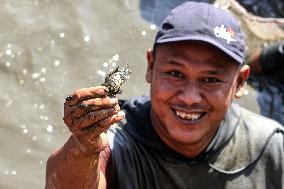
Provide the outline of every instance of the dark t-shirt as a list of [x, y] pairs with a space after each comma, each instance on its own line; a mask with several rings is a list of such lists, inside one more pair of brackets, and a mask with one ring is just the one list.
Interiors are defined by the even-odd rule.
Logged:
[[197, 157], [193, 159], [187, 158], [177, 153], [165, 145], [161, 140], [153, 128], [150, 119], [150, 110], [151, 106], [149, 97], [140, 97], [129, 101], [123, 105], [126, 115], [126, 119], [117, 125], [113, 125], [108, 131], [108, 135], [111, 153], [111, 158], [107, 164], [107, 179], [110, 184], [108, 188], [125, 189], [174, 189], [227, 188], [233, 189], [272, 188], [280, 188], [284, 187], [284, 178], [283, 174], [284, 166], [284, 148], [283, 131], [282, 126], [274, 121], [255, 114], [241, 108], [237, 105], [233, 105], [228, 111], [224, 120], [220, 125], [218, 131], [208, 147]]

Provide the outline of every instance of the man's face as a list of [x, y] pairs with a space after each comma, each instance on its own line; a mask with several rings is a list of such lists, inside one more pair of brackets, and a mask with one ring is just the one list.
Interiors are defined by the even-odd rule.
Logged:
[[178, 42], [176, 43], [170, 43], [159, 45], [154, 59], [152, 52], [148, 51], [148, 66], [146, 79], [151, 85], [151, 102], [152, 106], [151, 113], [151, 118], [155, 129], [161, 138], [168, 146], [181, 153], [189, 157], [193, 157], [199, 154], [209, 144], [233, 99], [240, 89], [249, 72], [243, 74], [240, 70], [238, 64], [215, 47], [203, 42]]

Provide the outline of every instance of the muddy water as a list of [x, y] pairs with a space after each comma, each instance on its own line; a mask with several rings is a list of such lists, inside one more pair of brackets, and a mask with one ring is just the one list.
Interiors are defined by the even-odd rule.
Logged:
[[[0, 92], [0, 105], [1, 109], [0, 120], [0, 189], [25, 188], [44, 188], [45, 166], [48, 155], [65, 141], [69, 134], [62, 122], [64, 98], [76, 88], [93, 86], [101, 83], [106, 71], [118, 65], [129, 64], [133, 71], [133, 78], [123, 87], [124, 93], [119, 98], [126, 98], [148, 92], [148, 86], [144, 81], [144, 74], [146, 67], [145, 55], [146, 49], [151, 47], [157, 24], [161, 18], [169, 8], [159, 14], [158, 8], [152, 9], [161, 1], [149, 1], [127, 0], [118, 1], [106, 0], [85, 0], [81, 1], [69, 0], [0, 0]], [[164, 7], [170, 7], [179, 2], [172, 0]], [[150, 4], [156, 2], [155, 6]]]

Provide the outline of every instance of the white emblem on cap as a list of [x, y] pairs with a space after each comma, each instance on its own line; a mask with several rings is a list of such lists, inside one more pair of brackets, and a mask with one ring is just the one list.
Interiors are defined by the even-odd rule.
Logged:
[[227, 45], [228, 44], [233, 41], [236, 41], [236, 39], [234, 39], [234, 34], [235, 36], [234, 32], [231, 27], [225, 28], [224, 24], [223, 26], [222, 24], [219, 28], [217, 25], [214, 29], [214, 33], [216, 37], [225, 39], [227, 41]]

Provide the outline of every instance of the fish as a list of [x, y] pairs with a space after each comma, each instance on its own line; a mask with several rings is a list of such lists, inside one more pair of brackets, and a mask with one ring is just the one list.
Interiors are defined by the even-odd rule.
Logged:
[[113, 96], [114, 96], [117, 94], [121, 94], [122, 92], [121, 87], [123, 83], [130, 79], [130, 75], [132, 74], [132, 71], [129, 67], [127, 63], [126, 65], [120, 68], [119, 66], [112, 70], [106, 75], [104, 83], [100, 84], [103, 86], [107, 87], [108, 89], [108, 95]]

